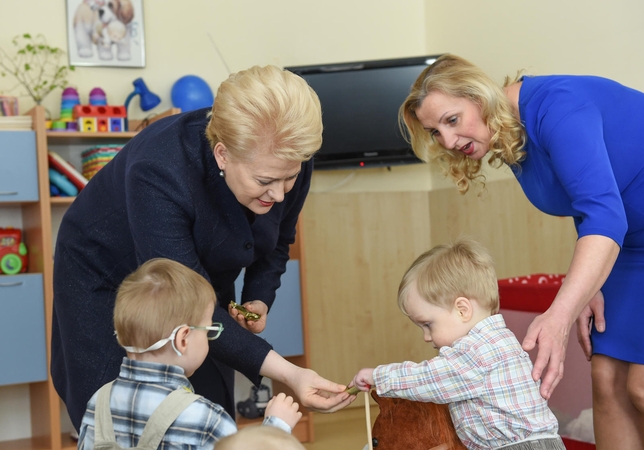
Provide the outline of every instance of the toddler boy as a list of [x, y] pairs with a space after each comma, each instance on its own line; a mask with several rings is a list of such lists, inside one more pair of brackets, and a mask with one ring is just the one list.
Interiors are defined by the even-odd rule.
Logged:
[[533, 366], [528, 354], [524, 351], [513, 333], [507, 328], [499, 310], [498, 283], [492, 258], [483, 246], [474, 241], [462, 239], [451, 245], [439, 245], [417, 258], [404, 275], [398, 290], [398, 304], [403, 313], [422, 329], [425, 340], [439, 350], [438, 356], [420, 363], [406, 362], [361, 369], [350, 384], [367, 391], [373, 385], [380, 396], [447, 404], [458, 436], [466, 447], [473, 450], [493, 449], [516, 450], [566, 450], [558, 434], [558, 422], [539, 392], [540, 383], [533, 380], [531, 374]]
[[[90, 450], [100, 443], [115, 443], [123, 447], [212, 449], [217, 441], [237, 431], [235, 422], [221, 406], [193, 393], [192, 386], [188, 379], [206, 358], [209, 348], [208, 340], [216, 340], [223, 331], [223, 325], [211, 322], [217, 297], [209, 282], [199, 274], [177, 262], [168, 259], [158, 258], [146, 262], [124, 280], [118, 290], [114, 311], [114, 323], [118, 342], [127, 351], [116, 380], [102, 387], [89, 401], [80, 429], [78, 450]], [[291, 397], [281, 394], [271, 400], [266, 410], [264, 424], [279, 427], [289, 434], [302, 415]]]

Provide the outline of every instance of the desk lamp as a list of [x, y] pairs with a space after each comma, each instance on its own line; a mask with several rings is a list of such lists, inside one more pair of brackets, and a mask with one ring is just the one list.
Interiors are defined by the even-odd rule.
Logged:
[[149, 91], [142, 78], [138, 78], [133, 81], [134, 91], [127, 96], [124, 106], [126, 112], [125, 127], [125, 131], [129, 131], [129, 125], [127, 116], [129, 103], [135, 95], [140, 95], [140, 108], [145, 112], [157, 106], [161, 101], [159, 96]]

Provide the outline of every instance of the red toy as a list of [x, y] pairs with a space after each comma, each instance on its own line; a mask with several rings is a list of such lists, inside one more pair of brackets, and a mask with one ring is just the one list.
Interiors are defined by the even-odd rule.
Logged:
[[75, 105], [73, 108], [73, 118], [78, 121], [78, 127], [81, 132], [121, 132], [125, 131], [125, 120], [127, 116], [125, 106], [113, 106], [101, 105], [97, 106], [89, 105]]
[[0, 228], [0, 273], [11, 275], [27, 271], [27, 249], [25, 245], [22, 241], [22, 234], [21, 230], [10, 227], [5, 228]]

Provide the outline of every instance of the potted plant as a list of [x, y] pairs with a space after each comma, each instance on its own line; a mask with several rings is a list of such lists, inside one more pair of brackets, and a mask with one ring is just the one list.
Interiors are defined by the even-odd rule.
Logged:
[[0, 74], [4, 77], [9, 74], [16, 78], [36, 104], [40, 105], [45, 97], [55, 89], [66, 87], [68, 83], [67, 78], [69, 71], [73, 71], [74, 67], [60, 61], [65, 54], [62, 49], [49, 46], [44, 36], [40, 34], [35, 36], [26, 33], [15, 37], [12, 42], [16, 49], [15, 56], [10, 56], [4, 49], [0, 48]]

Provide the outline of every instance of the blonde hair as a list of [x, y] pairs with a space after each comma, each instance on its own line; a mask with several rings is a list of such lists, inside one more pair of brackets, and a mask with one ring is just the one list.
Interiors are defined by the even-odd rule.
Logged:
[[305, 80], [291, 72], [270, 65], [263, 67], [255, 66], [231, 75], [218, 88], [206, 134], [213, 148], [220, 141], [234, 158], [244, 161], [249, 161], [256, 155], [258, 149], [265, 149], [282, 159], [293, 161], [308, 161], [322, 145], [322, 126], [321, 106], [317, 95]]
[[494, 167], [500, 167], [503, 162], [518, 170], [519, 164], [525, 157], [524, 149], [526, 138], [525, 131], [519, 120], [513, 114], [511, 104], [501, 88], [488, 77], [481, 69], [462, 58], [454, 55], [447, 54], [440, 57], [422, 72], [414, 83], [407, 98], [399, 109], [399, 120], [402, 131], [410, 142], [415, 153], [421, 160], [439, 163], [445, 174], [452, 178], [461, 194], [467, 192], [473, 180], [484, 185], [485, 178], [481, 173], [482, 161], [471, 159], [461, 153], [445, 148], [433, 139], [430, 133], [425, 130], [415, 113], [429, 93], [436, 91], [448, 96], [470, 100], [480, 108], [482, 118], [491, 133], [489, 163]]
[[157, 258], [145, 262], [135, 271], [126, 277], [118, 289], [114, 311], [114, 324], [120, 346], [130, 346], [146, 348], [161, 339], [168, 337], [174, 328], [182, 324], [195, 325], [202, 320], [207, 307], [216, 302], [216, 295], [210, 283], [201, 275], [178, 262], [163, 258]]
[[398, 304], [402, 312], [407, 315], [405, 305], [411, 288], [415, 285], [417, 291], [421, 298], [434, 305], [448, 309], [452, 307], [456, 298], [463, 297], [476, 300], [482, 308], [487, 309], [493, 314], [498, 312], [499, 306], [498, 280], [495, 272], [493, 259], [484, 246], [474, 240], [462, 238], [451, 244], [439, 245], [424, 253], [415, 260], [405, 274], [400, 284], [398, 294]]
[[271, 426], [254, 425], [243, 428], [238, 432], [228, 436], [219, 441], [216, 446], [217, 450], [242, 450], [253, 449], [274, 450], [304, 450], [305, 448], [295, 437], [280, 429]]

